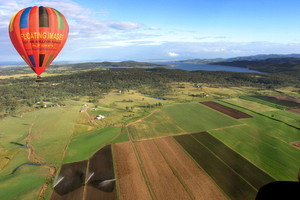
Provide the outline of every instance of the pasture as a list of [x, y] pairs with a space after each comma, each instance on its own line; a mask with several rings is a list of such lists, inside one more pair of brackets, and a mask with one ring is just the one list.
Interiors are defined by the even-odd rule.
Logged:
[[137, 121], [127, 125], [127, 130], [134, 140], [138, 140], [147, 138], [151, 138], [181, 134], [197, 132], [202, 131], [229, 126], [242, 124], [240, 122], [229, 117], [225, 115], [219, 114], [218, 112], [197, 103], [186, 103], [182, 104], [176, 104], [165, 106], [161, 109], [155, 110], [149, 115]]
[[210, 130], [209, 132], [228, 146], [237, 152], [277, 180], [296, 180], [299, 166], [300, 166], [300, 152], [292, 143], [300, 140], [299, 128], [297, 128], [283, 122], [265, 116], [258, 113], [229, 104], [224, 104], [226, 105], [242, 111], [253, 116], [253, 118], [245, 119], [241, 119], [242, 122], [246, 124], [246, 127], [241, 126], [233, 127], [229, 129], [215, 130]]
[[105, 128], [97, 130], [90, 131], [90, 132], [73, 138], [68, 146], [64, 159], [64, 163], [76, 162], [77, 161], [85, 160], [89, 158], [102, 147], [107, 144], [108, 144], [119, 136], [121, 127], [111, 127], [109, 128]]

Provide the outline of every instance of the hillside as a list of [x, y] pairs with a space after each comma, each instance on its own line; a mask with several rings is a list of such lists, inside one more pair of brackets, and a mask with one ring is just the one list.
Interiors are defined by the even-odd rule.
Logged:
[[300, 74], [300, 58], [295, 58], [289, 57], [291, 58], [272, 58], [261, 60], [246, 60], [228, 61], [209, 63], [211, 64], [224, 65], [229, 66], [233, 66], [247, 68], [252, 70], [256, 70], [261, 72], [270, 73], [282, 73], [289, 74], [295, 76], [299, 76]]

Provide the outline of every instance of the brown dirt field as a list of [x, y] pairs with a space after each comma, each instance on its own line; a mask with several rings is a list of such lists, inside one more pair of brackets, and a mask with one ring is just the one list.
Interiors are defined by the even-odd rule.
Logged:
[[[298, 142], [293, 142], [292, 145], [293, 145], [300, 149], [300, 141]], [[300, 170], [299, 171], [300, 173]]]
[[83, 194], [84, 188], [83, 186], [85, 181], [86, 173], [87, 161], [83, 161], [79, 162], [67, 164], [62, 165], [61, 171], [60, 172], [59, 177], [64, 177], [64, 178], [54, 189], [51, 198], [51, 200], [80, 200], [83, 198]]
[[51, 200], [82, 200], [83, 195], [84, 187], [81, 187], [77, 189], [70, 193], [66, 195], [60, 196], [57, 192], [53, 191], [51, 198]]
[[184, 184], [188, 187], [190, 192], [195, 199], [203, 200], [210, 199], [218, 200], [227, 199], [222, 192], [212, 180], [209, 176], [207, 176], [205, 172], [203, 172], [172, 138], [168, 137], [169, 138], [163, 138], [154, 140], [163, 155], [177, 173], [180, 178]]
[[164, 158], [161, 154], [159, 150], [153, 140], [148, 140], [141, 142], [136, 142], [135, 145], [137, 146], [138, 152], [150, 183], [157, 200], [162, 200], [169, 199], [176, 200], [176, 199], [180, 200], [191, 199], [188, 193], [173, 172]]
[[300, 100], [292, 97], [286, 96], [276, 95], [278, 96], [271, 96], [273, 97], [280, 100], [284, 100], [293, 102], [300, 103]]
[[249, 115], [240, 111], [228, 107], [211, 101], [206, 101], [208, 102], [200, 102], [200, 103], [205, 105], [218, 111], [223, 113], [236, 119], [247, 118], [251, 118], [253, 117]]
[[103, 181], [115, 179], [114, 172], [113, 162], [112, 157], [111, 145], [106, 145], [108, 146], [103, 147], [90, 158], [89, 163], [88, 173], [90, 174], [94, 173], [94, 174], [89, 180], [86, 187], [86, 195], [85, 199], [92, 200], [100, 199], [109, 200], [113, 200], [117, 199], [117, 196], [115, 186], [115, 181], [111, 181], [107, 184], [103, 183]]
[[114, 155], [116, 166], [116, 171], [118, 179], [119, 196], [120, 200], [140, 200], [138, 199], [146, 200], [150, 200], [152, 199], [143, 176], [140, 168], [131, 142], [125, 142], [121, 143], [113, 144], [114, 151]]
[[288, 108], [287, 110], [294, 113], [299, 114], [300, 114], [300, 108]]

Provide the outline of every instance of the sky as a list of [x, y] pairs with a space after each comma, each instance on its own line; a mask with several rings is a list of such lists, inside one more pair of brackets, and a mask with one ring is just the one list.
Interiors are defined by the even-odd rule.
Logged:
[[17, 11], [30, 6], [46, 6], [54, 8], [61, 12], [67, 19], [70, 30], [68, 40], [56, 61], [109, 61], [132, 60], [176, 60], [198, 58], [224, 58], [262, 54], [281, 54], [300, 53], [300, 0], [294, 0], [159, 0], [46, 0], [0, 0], [0, 62], [13, 61], [22, 61], [11, 43], [8, 32], [8, 25], [11, 18]]

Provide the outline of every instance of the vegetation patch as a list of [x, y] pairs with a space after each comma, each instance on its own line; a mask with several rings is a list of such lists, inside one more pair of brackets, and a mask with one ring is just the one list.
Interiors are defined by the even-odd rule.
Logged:
[[200, 143], [215, 154], [218, 157], [222, 160], [236, 172], [254, 187], [258, 190], [259, 188], [268, 183], [275, 181], [274, 179], [260, 169], [258, 168], [239, 154], [234, 151], [219, 140], [214, 137], [208, 133], [207, 132], [203, 132], [201, 133], [193, 134], [192, 136]]
[[167, 106], [162, 109], [166, 114], [172, 118], [177, 125], [183, 129], [187, 133], [199, 132], [212, 129], [235, 125], [240, 124], [240, 122], [236, 120], [224, 115], [220, 115], [220, 113], [213, 110], [205, 106], [198, 103], [184, 103], [182, 104], [178, 104]]
[[254, 117], [253, 118], [241, 119], [246, 125], [246, 127], [242, 126], [238, 126], [226, 129], [211, 130], [208, 132], [248, 160], [276, 179], [277, 180], [289, 180], [293, 181], [297, 180], [297, 174], [300, 163], [300, 159], [299, 161], [300, 154], [299, 150], [292, 146], [291, 143], [296, 141], [300, 141], [299, 129], [290, 125], [280, 121], [255, 112], [228, 104], [228, 106], [250, 114]]
[[108, 128], [104, 128], [99, 130], [94, 130], [86, 134], [73, 138], [69, 145], [65, 155], [64, 162], [65, 163], [73, 162], [87, 159], [100, 148], [106, 144], [110, 143], [114, 138], [120, 134], [120, 127], [112, 127]]
[[259, 96], [257, 96], [253, 97], [255, 96], [241, 96], [240, 98], [245, 100], [252, 101], [265, 105], [278, 109], [284, 110], [288, 107], [281, 105], [280, 105], [264, 100], [260, 98], [255, 98]]
[[[205, 146], [197, 141], [192, 135], [184, 135], [182, 136], [173, 136], [176, 140], [191, 156], [198, 164], [201, 168], [205, 170], [208, 175], [212, 177], [222, 190], [232, 199], [241, 199], [245, 200], [249, 199], [255, 199], [256, 194], [257, 190], [238, 174], [220, 158], [217, 156]], [[239, 167], [243, 167], [242, 165]]]
[[281, 105], [287, 107], [299, 107], [300, 105], [300, 103], [295, 101], [293, 101], [290, 99], [285, 98], [285, 99], [279, 97], [275, 98], [277, 97], [263, 96], [254, 96], [252, 97], [256, 98], [266, 101], [276, 104]]

